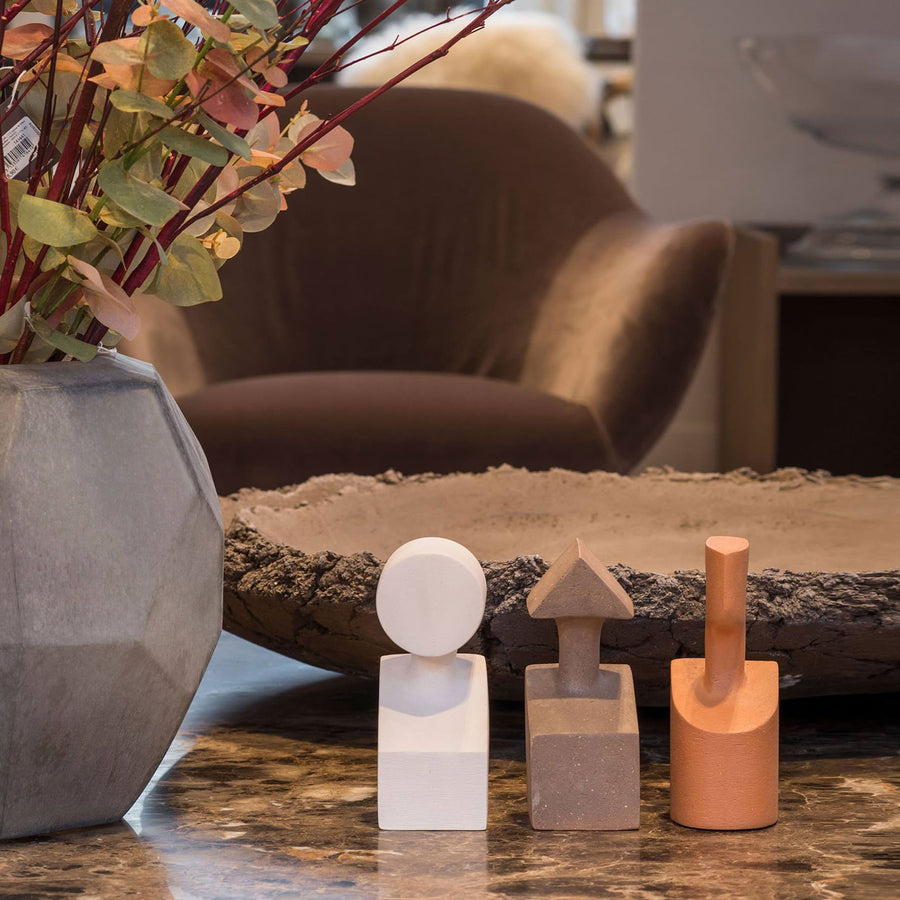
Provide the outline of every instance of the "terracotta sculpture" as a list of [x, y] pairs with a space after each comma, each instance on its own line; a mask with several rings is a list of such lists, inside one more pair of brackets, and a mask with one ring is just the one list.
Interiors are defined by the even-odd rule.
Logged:
[[464, 546], [446, 539], [430, 537], [408, 542], [395, 551], [385, 564], [375, 597], [378, 617], [388, 637], [410, 653], [382, 656], [380, 670], [378, 733], [378, 823], [382, 829], [419, 830], [477, 830], [486, 829], [488, 756], [488, 699], [485, 657], [456, 652], [479, 627], [485, 609], [486, 583], [480, 563]]
[[688, 827], [708, 829], [749, 829], [773, 825], [778, 816], [778, 663], [771, 661], [745, 661], [746, 601], [749, 543], [741, 537], [710, 537], [706, 543], [706, 591], [705, 659], [675, 659], [671, 665], [671, 818]]
[[556, 618], [559, 636], [559, 664], [528, 666], [525, 673], [527, 783], [531, 825], [537, 829], [580, 830], [619, 830], [639, 828], [639, 739], [631, 669], [624, 665], [601, 665], [599, 661], [600, 635], [604, 619], [630, 619], [635, 614], [629, 597], [599, 560], [579, 539], [552, 564], [528, 597], [528, 612], [535, 618]]

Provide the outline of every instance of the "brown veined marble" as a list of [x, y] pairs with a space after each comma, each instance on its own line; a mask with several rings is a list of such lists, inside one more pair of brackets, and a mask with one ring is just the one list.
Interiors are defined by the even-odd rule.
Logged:
[[177, 741], [151, 786], [122, 825], [0, 845], [0, 898], [88, 897], [103, 900], [132, 897], [156, 900], [276, 900], [306, 898], [417, 900], [424, 898], [669, 898], [882, 900], [896, 895], [900, 868], [900, 725], [884, 703], [897, 697], [838, 698], [787, 702], [782, 712], [781, 817], [774, 827], [754, 832], [700, 832], [675, 825], [668, 817], [668, 746], [666, 711], [640, 709], [642, 768], [641, 829], [635, 832], [534, 832], [529, 826], [526, 806], [522, 705], [499, 702], [492, 710], [489, 826], [485, 833], [379, 833], [376, 822], [376, 686], [368, 681], [328, 675], [225, 636]]

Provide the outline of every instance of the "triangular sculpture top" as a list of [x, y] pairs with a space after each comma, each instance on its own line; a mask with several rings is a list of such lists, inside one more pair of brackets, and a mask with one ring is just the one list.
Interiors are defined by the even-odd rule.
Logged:
[[592, 551], [587, 548], [579, 538], [554, 562], [530, 593], [527, 602], [528, 613], [535, 618], [585, 617], [608, 619], [633, 619], [634, 612], [631, 600], [612, 575]]

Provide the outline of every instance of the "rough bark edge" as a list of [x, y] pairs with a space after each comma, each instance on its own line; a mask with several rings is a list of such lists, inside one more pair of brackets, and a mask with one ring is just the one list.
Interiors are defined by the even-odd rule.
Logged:
[[[375, 613], [375, 592], [382, 562], [368, 552], [344, 556], [327, 551], [309, 554], [270, 541], [252, 527], [236, 520], [227, 534], [225, 564], [225, 627], [233, 633], [310, 664], [354, 674], [376, 675], [379, 656], [396, 650], [383, 633]], [[900, 571], [853, 573], [798, 573], [769, 568], [748, 578], [748, 657], [778, 660], [784, 697], [900, 690]], [[675, 657], [702, 655], [704, 575], [694, 570], [665, 575], [640, 572], [623, 565], [609, 567], [635, 604], [635, 620], [607, 625], [603, 640], [603, 661], [631, 664], [640, 703], [667, 703], [669, 661]], [[484, 622], [466, 648], [486, 655], [493, 696], [520, 698], [523, 668], [531, 663], [556, 661], [556, 640], [554, 623], [530, 619], [524, 606], [527, 594], [548, 566], [539, 556], [526, 556], [508, 561], [483, 563], [489, 586]]]

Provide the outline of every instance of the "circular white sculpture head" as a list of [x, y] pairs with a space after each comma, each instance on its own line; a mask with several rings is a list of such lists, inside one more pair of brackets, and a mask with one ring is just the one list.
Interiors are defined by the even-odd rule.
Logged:
[[480, 564], [471, 552], [458, 543], [444, 538], [427, 537], [411, 541], [398, 548], [386, 562], [377, 587], [376, 600], [377, 615], [387, 635], [406, 651], [420, 656], [435, 657], [455, 652], [475, 633], [483, 617], [486, 597], [486, 581]]

